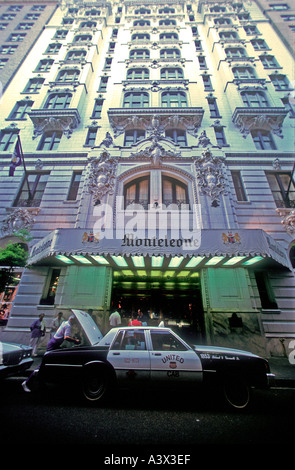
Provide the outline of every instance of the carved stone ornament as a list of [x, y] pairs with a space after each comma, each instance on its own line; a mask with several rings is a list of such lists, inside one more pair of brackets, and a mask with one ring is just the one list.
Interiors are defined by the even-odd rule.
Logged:
[[108, 194], [113, 195], [115, 188], [117, 165], [118, 163], [116, 158], [111, 156], [105, 149], [98, 157], [93, 157], [89, 159], [90, 167], [90, 174], [88, 184], [88, 192], [93, 195], [94, 204], [96, 205], [100, 203], [101, 199]]
[[30, 230], [35, 221], [30, 210], [21, 208], [15, 208], [2, 222], [1, 230], [4, 234], [11, 235], [22, 229]]
[[261, 108], [257, 109], [255, 108], [251, 109], [241, 108], [236, 108], [236, 109], [233, 115], [233, 121], [236, 126], [240, 131], [245, 139], [249, 133], [254, 130], [262, 130], [269, 131], [273, 133], [282, 138], [282, 128], [283, 122], [287, 114], [287, 110], [280, 108]]
[[34, 125], [33, 139], [47, 131], [62, 131], [68, 138], [71, 137], [73, 130], [79, 125], [80, 121], [80, 117], [78, 111], [75, 109], [66, 109], [64, 110], [31, 110], [29, 115]]
[[221, 194], [226, 194], [224, 177], [223, 170], [223, 163], [225, 159], [224, 157], [214, 157], [209, 149], [203, 151], [201, 156], [196, 158], [195, 164], [197, 175], [198, 185], [202, 194], [207, 195], [211, 198], [213, 207], [219, 206], [219, 199]]
[[282, 217], [282, 221], [281, 223], [284, 227], [287, 232], [288, 233], [292, 236], [294, 236], [295, 232], [295, 209], [279, 208], [278, 210], [277, 208], [277, 213]]
[[289, 214], [285, 216], [284, 220], [282, 222], [287, 232], [291, 235], [293, 235], [295, 232], [295, 210], [292, 210]]

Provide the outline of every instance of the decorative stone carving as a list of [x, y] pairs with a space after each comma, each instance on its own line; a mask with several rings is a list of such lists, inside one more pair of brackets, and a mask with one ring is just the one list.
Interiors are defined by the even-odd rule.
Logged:
[[1, 230], [4, 234], [11, 235], [22, 229], [30, 230], [35, 221], [31, 210], [20, 208], [15, 208], [2, 222]]
[[110, 133], [107, 130], [105, 138], [102, 141], [99, 145], [99, 147], [104, 146], [108, 148], [113, 144], [113, 139]]
[[234, 112], [232, 120], [236, 126], [240, 131], [245, 139], [252, 130], [258, 129], [272, 132], [282, 138], [282, 125], [285, 118], [288, 113], [284, 108], [236, 108]]
[[80, 117], [77, 109], [50, 110], [46, 109], [40, 110], [31, 110], [28, 114], [34, 125], [33, 139], [45, 132], [53, 130], [60, 131], [69, 138], [72, 134], [73, 130], [79, 125], [80, 121]]
[[203, 131], [202, 131], [200, 136], [198, 140], [198, 144], [199, 148], [200, 146], [205, 148], [206, 147], [209, 145], [212, 145], [210, 140], [207, 135], [205, 130]]
[[292, 236], [294, 236], [295, 232], [295, 209], [283, 208], [279, 208], [278, 207], [277, 212], [282, 218], [282, 224], [288, 233]]
[[88, 192], [93, 195], [94, 204], [96, 205], [100, 203], [101, 199], [108, 194], [113, 194], [115, 189], [116, 174], [117, 168], [118, 163], [116, 158], [111, 156], [106, 150], [101, 153], [99, 157], [92, 157], [89, 159], [90, 167], [90, 174], [88, 184]]
[[[155, 109], [157, 112], [156, 116], [160, 127], [164, 130], [166, 128], [179, 127], [186, 130], [190, 134], [196, 137], [199, 126], [200, 127], [204, 112], [203, 108], [183, 108], [179, 109], [175, 112], [173, 112], [168, 108]], [[124, 110], [123, 114], [121, 110], [112, 109], [108, 111], [109, 120], [113, 130], [115, 139], [127, 129], [132, 129], [139, 128], [148, 130], [149, 132], [153, 127], [152, 121], [155, 115], [151, 112], [141, 111], [138, 110], [136, 114], [134, 114], [134, 110]]]
[[202, 194], [208, 195], [212, 201], [212, 206], [215, 207], [219, 206], [219, 199], [221, 194], [226, 194], [224, 177], [223, 170], [223, 163], [225, 159], [224, 157], [214, 157], [209, 149], [205, 149], [202, 153], [201, 157], [196, 158], [195, 166], [197, 171], [197, 175], [198, 185]]

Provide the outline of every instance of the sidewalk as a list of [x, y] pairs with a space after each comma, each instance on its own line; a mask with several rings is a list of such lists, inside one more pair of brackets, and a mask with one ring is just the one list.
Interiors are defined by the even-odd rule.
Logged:
[[284, 357], [272, 357], [267, 359], [270, 366], [271, 372], [275, 374], [275, 382], [276, 386], [295, 387], [295, 364], [293, 365], [289, 362], [288, 358]]
[[[275, 386], [286, 387], [295, 387], [295, 365], [290, 364], [288, 358], [284, 357], [272, 357], [268, 359], [270, 367], [271, 373], [275, 373]], [[30, 369], [27, 370], [27, 375], [31, 374], [32, 371], [40, 366], [42, 359], [41, 355], [34, 358], [34, 361]]]

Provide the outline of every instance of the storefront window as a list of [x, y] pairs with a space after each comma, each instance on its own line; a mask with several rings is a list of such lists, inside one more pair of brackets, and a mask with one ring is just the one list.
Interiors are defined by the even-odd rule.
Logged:
[[59, 269], [52, 269], [51, 274], [49, 278], [49, 282], [46, 284], [44, 294], [41, 299], [40, 302], [41, 305], [53, 305], [55, 300], [56, 291], [58, 286], [59, 279], [61, 270]]

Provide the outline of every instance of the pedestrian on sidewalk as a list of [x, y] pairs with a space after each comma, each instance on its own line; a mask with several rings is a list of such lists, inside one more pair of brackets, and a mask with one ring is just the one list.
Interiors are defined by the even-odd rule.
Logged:
[[32, 323], [30, 328], [31, 330], [31, 334], [30, 345], [33, 349], [32, 354], [32, 356], [37, 356], [37, 349], [39, 344], [42, 337], [45, 336], [46, 328], [45, 320], [44, 319], [45, 315], [43, 313], [39, 315], [39, 318]]
[[61, 312], [59, 312], [55, 318], [53, 320], [51, 326], [50, 335], [50, 339], [52, 338], [58, 329], [61, 325], [64, 320], [63, 313]]

